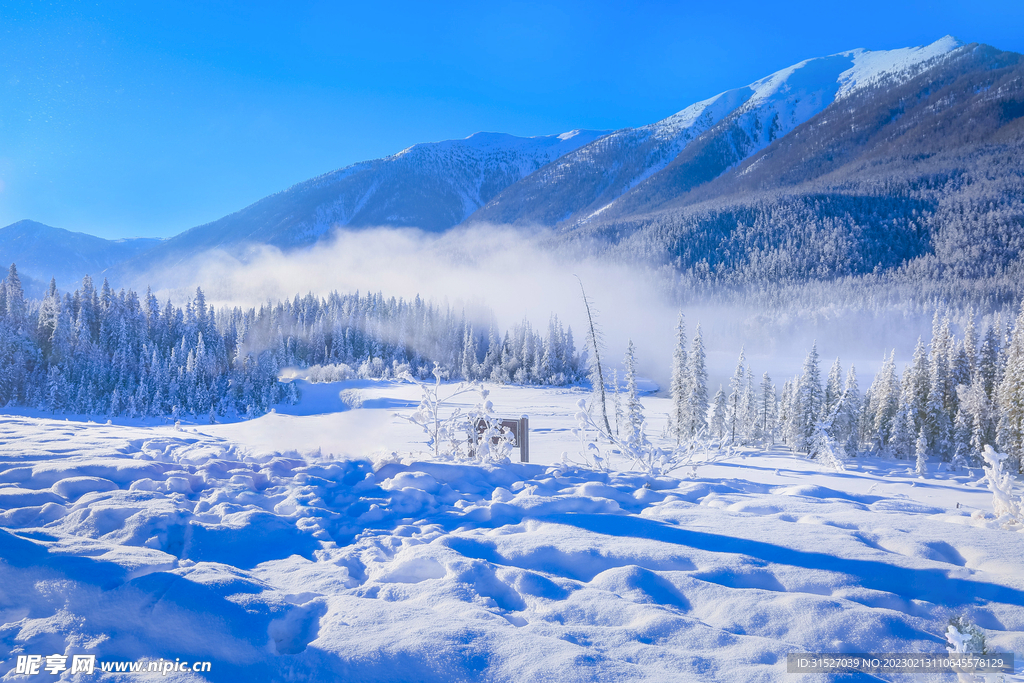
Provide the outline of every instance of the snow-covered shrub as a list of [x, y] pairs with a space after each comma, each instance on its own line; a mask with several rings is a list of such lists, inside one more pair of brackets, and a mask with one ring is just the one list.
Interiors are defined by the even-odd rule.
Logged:
[[358, 389], [350, 388], [339, 391], [339, 399], [350, 409], [357, 409], [362, 407], [364, 399], [362, 393]]
[[984, 632], [964, 615], [959, 615], [950, 618], [945, 637], [951, 646], [947, 648], [950, 653], [987, 654], [987, 649]]
[[1024, 523], [1024, 504], [1015, 494], [1013, 487], [1013, 478], [1011, 474], [1003, 471], [1003, 463], [1008, 455], [994, 451], [990, 445], [985, 445], [982, 454], [986, 464], [985, 471], [986, 482], [993, 495], [993, 511], [998, 518], [1009, 517], [1008, 521], [1019, 523]]
[[[946, 631], [945, 636], [948, 643], [947, 650], [950, 655], [960, 655], [967, 654], [980, 655], [987, 654], [987, 648], [984, 632], [965, 616], [961, 615], [950, 618]], [[963, 683], [986, 683], [990, 680], [1002, 680], [1002, 676], [998, 677], [967, 673], [958, 673], [958, 682]]]
[[637, 469], [655, 476], [669, 473], [687, 466], [693, 467], [710, 461], [697, 459], [697, 454], [703, 451], [706, 457], [711, 444], [705, 439], [706, 432], [702, 429], [695, 436], [682, 440], [671, 449], [660, 448], [649, 441], [643, 428], [632, 430], [635, 438], [623, 440], [603, 430], [588, 411], [585, 398], [577, 402], [578, 411], [575, 416], [578, 426], [572, 432], [580, 439], [582, 462], [571, 460], [567, 453], [563, 453], [563, 461], [600, 470], [610, 469], [610, 460], [602, 451], [599, 442], [591, 439], [590, 432], [595, 432], [599, 440], [604, 440], [616, 452], [628, 461], [631, 469]]
[[[422, 428], [427, 437], [427, 445], [435, 459], [459, 460], [472, 459], [487, 461], [507, 461], [515, 444], [513, 435], [501, 427], [500, 420], [494, 415], [492, 402], [488, 398], [489, 392], [480, 382], [464, 382], [459, 384], [451, 394], [441, 398], [442, 381], [446, 376], [439, 364], [435, 364], [433, 375], [436, 380], [432, 383], [420, 381], [407, 372], [400, 378], [420, 386], [422, 394], [421, 401], [416, 411], [410, 416], [395, 414], [400, 418], [408, 421]], [[451, 410], [446, 404], [456, 397], [474, 392], [479, 394], [480, 400], [472, 409], [465, 411], [457, 407]]]
[[845, 445], [835, 440], [830, 434], [831, 426], [831, 420], [815, 423], [814, 436], [811, 443], [811, 451], [814, 456], [837, 471], [844, 471], [846, 458]]
[[336, 363], [338, 364], [314, 365], [309, 368], [307, 372], [307, 380], [311, 383], [322, 383], [343, 381], [351, 379], [355, 377], [356, 373], [349, 365], [342, 363]]
[[915, 444], [916, 466], [916, 473], [920, 476], [925, 476], [927, 472], [927, 438], [924, 430], [922, 427]]

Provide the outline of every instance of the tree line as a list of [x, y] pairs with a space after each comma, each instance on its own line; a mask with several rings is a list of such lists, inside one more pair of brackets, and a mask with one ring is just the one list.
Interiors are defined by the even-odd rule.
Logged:
[[[854, 366], [845, 373], [837, 357], [824, 379], [816, 343], [812, 346], [798, 375], [784, 382], [780, 392], [767, 372], [757, 381], [742, 351], [728, 386], [723, 386], [709, 399], [703, 338], [699, 323], [694, 336], [688, 343], [683, 316], [679, 318], [670, 385], [669, 436], [679, 445], [693, 438], [714, 438], [721, 444], [769, 446], [778, 442], [814, 457], [839, 460], [869, 452], [901, 459], [916, 459], [919, 472], [930, 457], [957, 466], [980, 464], [986, 444], [1006, 453], [1011, 471], [1024, 472], [1024, 304], [1014, 324], [996, 314], [980, 335], [970, 313], [960, 338], [953, 333], [950, 316], [935, 313], [930, 341], [919, 340], [912, 361], [898, 374], [895, 351], [889, 354], [867, 390], [862, 396]], [[620, 409], [619, 389], [615, 386], [614, 401], [617, 433], [625, 428], [634, 440], [642, 418], [637, 408], [635, 381], [628, 379], [626, 391], [627, 414]], [[624, 364], [628, 368], [635, 366], [631, 344]]]
[[53, 281], [41, 302], [26, 299], [15, 264], [0, 285], [0, 403], [80, 414], [183, 417], [258, 416], [278, 403], [298, 401], [296, 385], [278, 381], [282, 368], [322, 365], [351, 366], [351, 375], [362, 377], [394, 377], [406, 372], [426, 378], [437, 362], [448, 378], [524, 384], [572, 384], [580, 380], [587, 359], [576, 352], [571, 330], [552, 315], [546, 330], [535, 330], [526, 320], [501, 334], [495, 325], [477, 330], [465, 313], [423, 301], [419, 296], [410, 301], [373, 293], [298, 297], [247, 309], [209, 306], [201, 288], [182, 306], [159, 302], [149, 289], [142, 297], [132, 290], [114, 291], [105, 280], [98, 289], [88, 275], [74, 292], [60, 293]]

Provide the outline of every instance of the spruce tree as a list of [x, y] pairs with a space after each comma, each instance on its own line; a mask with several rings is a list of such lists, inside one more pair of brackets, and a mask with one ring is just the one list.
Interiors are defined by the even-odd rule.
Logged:
[[670, 431], [677, 446], [684, 440], [689, 437], [692, 431], [692, 420], [690, 416], [690, 398], [691, 392], [690, 383], [691, 379], [689, 366], [687, 362], [685, 324], [683, 313], [679, 312], [676, 334], [676, 343], [671, 370], [670, 391], [671, 410], [669, 424]]
[[845, 439], [845, 452], [850, 456], [856, 456], [859, 451], [859, 437], [862, 405], [855, 367], [851, 365], [845, 383], [843, 401], [843, 409], [841, 414], [842, 428]]
[[626, 421], [627, 433], [625, 441], [627, 446], [632, 450], [639, 450], [644, 439], [644, 418], [638, 390], [635, 366], [635, 356], [633, 343], [630, 338], [624, 360], [624, 364], [626, 387]]
[[870, 391], [873, 416], [873, 437], [877, 450], [883, 450], [887, 448], [893, 425], [899, 406], [900, 387], [896, 377], [894, 350], [888, 357], [884, 359], [882, 367], [874, 380]]
[[724, 390], [721, 386], [714, 397], [711, 405], [709, 409], [708, 420], [709, 427], [712, 433], [720, 440], [723, 438], [726, 432], [726, 415], [727, 401]]
[[828, 416], [833, 414], [838, 404], [843, 392], [843, 378], [840, 360], [837, 356], [832, 366], [826, 381], [824, 396], [824, 402], [822, 410], [822, 415]]
[[821, 385], [816, 342], [806, 357], [797, 388], [796, 397], [796, 404], [794, 414], [796, 428], [794, 446], [795, 450], [812, 454], [815, 431], [817, 424], [822, 417], [821, 411], [823, 402], [823, 394]]
[[916, 473], [920, 476], [925, 476], [927, 471], [926, 467], [928, 450], [928, 440], [923, 429], [922, 429], [918, 436], [915, 446], [916, 464]]
[[777, 407], [776, 390], [767, 371], [762, 377], [758, 407], [760, 431], [767, 447], [773, 444], [776, 431]]
[[698, 322], [688, 358], [690, 369], [689, 388], [690, 392], [689, 403], [689, 414], [692, 420], [692, 432], [697, 433], [707, 428], [707, 418], [709, 406], [707, 384], [708, 376], [706, 368], [706, 358], [700, 322]]
[[1020, 472], [1024, 463], [1024, 302], [1022, 302], [1020, 313], [1017, 317], [1012, 336], [1006, 352], [1006, 361], [997, 393], [998, 426], [997, 439], [1002, 452], [1007, 454], [1007, 466], [1011, 472]]
[[744, 350], [741, 348], [736, 368], [730, 382], [730, 391], [726, 408], [726, 428], [728, 437], [731, 444], [735, 445], [742, 436], [742, 418], [741, 403], [745, 385], [745, 361]]

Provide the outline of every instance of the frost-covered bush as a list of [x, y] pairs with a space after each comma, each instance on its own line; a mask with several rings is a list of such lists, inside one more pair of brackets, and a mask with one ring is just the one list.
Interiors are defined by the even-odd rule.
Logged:
[[[988, 653], [984, 632], [965, 616], [961, 615], [950, 618], [945, 635], [948, 643], [947, 650], [950, 655], [982, 655]], [[990, 681], [1003, 680], [1003, 676], [965, 673], [958, 673], [958, 682], [963, 683], [986, 683]]]
[[1007, 459], [1007, 455], [993, 450], [991, 446], [985, 445], [982, 454], [986, 464], [985, 471], [985, 476], [988, 487], [993, 495], [993, 511], [998, 518], [1009, 517], [1008, 521], [1019, 523], [1024, 523], [1024, 504], [1016, 495], [1013, 488], [1013, 478], [1011, 474], [1003, 471], [1003, 462]]
[[950, 647], [947, 648], [951, 654], [987, 654], [987, 649], [984, 632], [964, 615], [950, 617], [946, 635]]
[[336, 363], [337, 364], [315, 365], [311, 366], [308, 370], [307, 379], [310, 383], [323, 383], [345, 381], [354, 378], [356, 375], [355, 371], [348, 365], [343, 363]]
[[357, 389], [352, 388], [348, 389], [345, 389], [339, 392], [339, 399], [350, 409], [357, 409], [362, 407], [364, 399], [362, 393]]
[[835, 439], [831, 436], [832, 419], [816, 423], [814, 430], [814, 437], [812, 443], [812, 453], [823, 462], [837, 471], [845, 471], [846, 446]]
[[[422, 428], [427, 437], [427, 445], [435, 459], [456, 460], [474, 459], [484, 461], [500, 462], [507, 461], [515, 444], [513, 435], [501, 427], [500, 419], [494, 415], [492, 402], [488, 398], [489, 392], [480, 382], [464, 382], [457, 385], [452, 393], [444, 397], [440, 396], [445, 375], [439, 364], [434, 364], [434, 383], [420, 381], [407, 372], [400, 378], [418, 385], [422, 392], [421, 402], [415, 412], [408, 416], [395, 414], [400, 418], [408, 421]], [[447, 405], [452, 399], [470, 393], [477, 393], [481, 400], [471, 409], [464, 411], [459, 407], [452, 409]]]
[[594, 433], [629, 463], [631, 469], [637, 469], [655, 476], [669, 473], [685, 467], [695, 467], [701, 464], [707, 464], [708, 460], [698, 460], [698, 454], [703, 452], [706, 457], [710, 450], [710, 442], [705, 439], [706, 431], [701, 429], [694, 437], [682, 440], [671, 448], [661, 448], [650, 442], [645, 433], [645, 421], [639, 429], [629, 430], [633, 437], [623, 440], [601, 428], [588, 411], [585, 398], [577, 402], [578, 411], [575, 416], [578, 425], [572, 432], [580, 440], [581, 448], [580, 452], [581, 462], [573, 461], [566, 452], [562, 454], [562, 461], [601, 470], [611, 469], [609, 458], [602, 452], [600, 442], [591, 439], [590, 432]]

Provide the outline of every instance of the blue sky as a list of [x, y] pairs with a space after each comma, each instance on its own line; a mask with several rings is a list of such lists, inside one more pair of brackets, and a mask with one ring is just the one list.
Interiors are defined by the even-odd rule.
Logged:
[[294, 183], [356, 161], [388, 155], [417, 142], [464, 137], [481, 129], [536, 136], [580, 128], [613, 129], [650, 123], [720, 91], [744, 84], [803, 59], [859, 47], [884, 49], [929, 43], [946, 34], [1024, 53], [1024, 2], [859, 2], [828, 8], [819, 2], [565, 2], [504, 4], [396, 2], [358, 3], [163, 2], [159, 3], [5, 3], [0, 0], [0, 226], [25, 218], [106, 237], [167, 236], [220, 217]]

